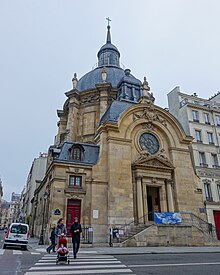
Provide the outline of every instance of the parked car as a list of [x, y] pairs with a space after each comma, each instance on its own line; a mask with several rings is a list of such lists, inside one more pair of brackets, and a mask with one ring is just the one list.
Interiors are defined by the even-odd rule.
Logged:
[[28, 241], [30, 233], [28, 224], [18, 223], [12, 223], [8, 229], [6, 234], [3, 247], [4, 249], [9, 246], [18, 246], [25, 250], [27, 250]]

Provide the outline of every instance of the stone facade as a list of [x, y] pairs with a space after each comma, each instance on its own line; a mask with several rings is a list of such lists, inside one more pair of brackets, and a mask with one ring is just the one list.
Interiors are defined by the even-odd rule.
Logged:
[[191, 95], [181, 92], [179, 87], [175, 87], [168, 95], [169, 110], [180, 122], [186, 133], [194, 137], [191, 147], [193, 155], [193, 162], [196, 173], [200, 179], [199, 188], [203, 189], [203, 199], [205, 204], [207, 217], [209, 223], [213, 224], [214, 227], [219, 228], [219, 240], [220, 238], [220, 167], [219, 162], [220, 126], [220, 97], [219, 93], [211, 98], [207, 99], [200, 98], [195, 94]]
[[75, 74], [73, 80], [73, 89], [66, 93], [67, 98], [62, 110], [58, 110], [58, 133], [54, 144], [49, 148], [47, 169], [45, 177], [36, 190], [33, 202], [36, 206], [35, 215], [35, 235], [39, 236], [42, 229], [47, 237], [50, 227], [62, 216], [68, 227], [74, 216], [78, 216], [83, 227], [92, 227], [94, 236], [94, 243], [108, 242], [109, 227], [118, 227], [133, 221], [139, 224], [154, 220], [154, 212], [172, 211], [189, 211], [205, 219], [205, 215], [198, 210], [204, 206], [198, 179], [194, 172], [189, 147], [192, 142], [192, 137], [187, 136], [177, 120], [167, 111], [154, 104], [154, 99], [145, 77], [144, 83], [134, 77], [128, 69], [124, 71], [120, 68], [118, 62], [120, 55], [116, 47], [111, 44], [110, 33], [110, 28], [108, 27], [107, 43], [100, 50], [98, 54], [100, 66], [84, 76], [78, 81]]

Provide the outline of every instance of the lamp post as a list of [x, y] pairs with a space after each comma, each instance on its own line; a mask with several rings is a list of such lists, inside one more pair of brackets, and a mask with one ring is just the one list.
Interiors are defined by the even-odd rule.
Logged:
[[45, 213], [46, 199], [47, 199], [48, 195], [47, 191], [45, 191], [44, 195], [44, 199], [43, 214], [42, 225], [40, 239], [39, 238], [39, 242], [38, 244], [40, 245], [44, 245], [44, 219]]

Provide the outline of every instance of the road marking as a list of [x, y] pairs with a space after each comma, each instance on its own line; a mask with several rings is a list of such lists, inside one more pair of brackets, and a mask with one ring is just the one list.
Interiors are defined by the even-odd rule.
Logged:
[[79, 270], [72, 270], [66, 271], [68, 270], [58, 271], [47, 271], [47, 273], [44, 272], [46, 271], [38, 272], [26, 272], [25, 275], [46, 275], [44, 274], [51, 275], [60, 275], [65, 274], [63, 275], [71, 274], [92, 274], [109, 273], [131, 273], [133, 272], [129, 269], [114, 269], [110, 270], [104, 269], [99, 269], [97, 270], [80, 270], [80, 273], [79, 272]]
[[5, 250], [6, 249], [0, 249], [0, 255], [3, 255]]
[[[71, 260], [70, 265], [83, 264], [115, 264], [115, 263], [119, 264], [122, 262], [120, 261], [96, 261], [92, 263], [90, 262], [92, 261], [86, 261], [88, 262], [82, 261], [84, 262], [80, 261], [74, 261], [76, 260], [72, 261]], [[34, 264], [38, 266], [49, 265], [53, 265], [55, 264], [55, 260], [52, 261], [48, 263], [49, 262], [44, 262], [36, 263]]]
[[[83, 256], [79, 254], [78, 256], [77, 254], [77, 259], [114, 259], [114, 257], [110, 255], [97, 255], [87, 256], [83, 255]], [[57, 257], [57, 254], [46, 254], [41, 258], [44, 259], [53, 259]]]
[[32, 255], [40, 255], [42, 253], [36, 252], [31, 252]]
[[[85, 261], [95, 262], [100, 261], [105, 261], [109, 262], [114, 261], [114, 262], [118, 260], [113, 258], [113, 259], [106, 258], [108, 259], [103, 258], [99, 259], [98, 258], [96, 259], [82, 258], [84, 259], [76, 258], [78, 259], [74, 259], [74, 263], [75, 261], [85, 263]], [[44, 263], [47, 262], [54, 262], [56, 259], [56, 257], [52, 259], [41, 259], [38, 261]], [[70, 260], [72, 259], [70, 256]]]
[[20, 254], [18, 255], [22, 254], [22, 251], [17, 250], [13, 250], [13, 254], [16, 255], [17, 255]]
[[212, 262], [206, 263], [200, 262], [202, 263], [184, 263], [170, 264], [172, 263], [168, 264], [153, 264], [147, 265], [149, 264], [144, 265], [140, 264], [141, 265], [128, 265], [128, 267], [159, 267], [174, 266], [190, 266], [205, 265], [220, 265], [220, 262]]
[[[124, 268], [127, 266], [123, 264], [118, 264], [116, 265], [85, 265], [87, 266], [81, 265], [74, 265], [74, 270], [75, 269], [84, 269], [91, 268], [89, 269], [100, 268]], [[39, 267], [35, 266], [30, 268], [29, 270], [57, 270], [57, 266], [55, 265], [56, 266], [43, 267], [45, 266]], [[65, 265], [65, 269], [72, 269], [73, 267], [68, 265]], [[64, 269], [64, 265], [62, 268]]]
[[56, 265], [56, 261], [57, 257], [56, 255], [50, 255], [46, 254], [25, 273], [25, 275], [55, 275], [78, 274], [122, 274], [120, 273], [127, 274], [134, 274], [132, 270], [130, 269], [124, 264], [112, 255], [80, 255], [80, 253], [76, 260], [69, 257], [71, 263], [67, 264], [60, 264]]

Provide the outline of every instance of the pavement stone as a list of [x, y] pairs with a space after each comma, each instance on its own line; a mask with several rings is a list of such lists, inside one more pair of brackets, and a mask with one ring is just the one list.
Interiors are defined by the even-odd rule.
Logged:
[[[218, 246], [211, 246], [197, 247], [193, 246], [189, 247], [175, 247], [171, 246], [161, 247], [120, 247], [111, 247], [108, 246], [104, 247], [98, 247], [84, 248], [80, 248], [79, 252], [84, 253], [94, 253], [110, 255], [116, 255], [137, 254], [171, 254], [192, 253], [220, 253], [220, 247]], [[47, 249], [48, 245], [38, 245], [39, 241], [39, 239], [35, 238], [30, 238], [29, 241], [29, 246], [31, 249], [43, 252], [44, 250], [46, 253], [46, 247]]]

